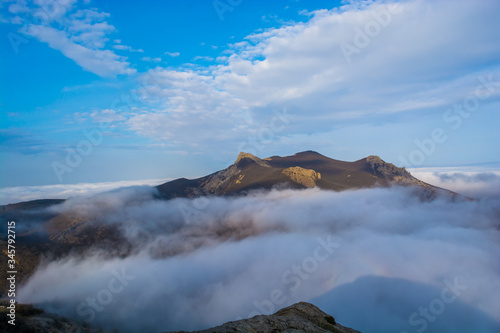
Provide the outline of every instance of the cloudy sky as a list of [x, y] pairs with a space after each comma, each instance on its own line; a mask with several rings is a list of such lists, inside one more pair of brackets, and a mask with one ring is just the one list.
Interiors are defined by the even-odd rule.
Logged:
[[353, 161], [374, 154], [398, 165], [413, 168], [472, 167], [498, 171], [499, 157], [500, 37], [500, 1], [405, 1], [398, 3], [378, 1], [237, 1], [219, 0], [149, 1], [145, 5], [134, 1], [72, 0], [1, 0], [0, 5], [1, 80], [0, 97], [0, 187], [11, 187], [128, 181], [200, 176], [224, 168], [235, 159], [240, 150], [261, 156], [286, 155], [310, 149], [337, 159]]

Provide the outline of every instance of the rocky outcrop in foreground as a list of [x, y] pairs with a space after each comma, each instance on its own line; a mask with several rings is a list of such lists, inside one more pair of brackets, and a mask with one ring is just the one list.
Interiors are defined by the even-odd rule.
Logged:
[[0, 320], [0, 332], [4, 333], [110, 333], [112, 332], [99, 329], [86, 327], [86, 325], [82, 326], [77, 323], [55, 314], [44, 312], [43, 310], [36, 308], [29, 304], [16, 303], [15, 325], [8, 324], [8, 320], [13, 320], [6, 315], [11, 311], [6, 307], [10, 304], [4, 300], [0, 300], [0, 316], [3, 320]]
[[[359, 331], [345, 327], [337, 323], [333, 317], [320, 310], [318, 307], [308, 303], [301, 302], [282, 309], [272, 315], [262, 315], [247, 319], [227, 323], [220, 326], [205, 330], [193, 332], [196, 333], [219, 333], [232, 332], [236, 333], [265, 332], [273, 332], [296, 333], [300, 332], [321, 333], [327, 332], [344, 333], [360, 333]], [[179, 331], [171, 333], [181, 333], [184, 331]]]

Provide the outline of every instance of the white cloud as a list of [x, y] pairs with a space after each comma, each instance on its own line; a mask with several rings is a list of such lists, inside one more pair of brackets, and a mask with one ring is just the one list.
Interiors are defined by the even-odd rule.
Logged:
[[72, 197], [76, 197], [90, 195], [125, 187], [146, 185], [155, 186], [170, 180], [171, 179], [148, 179], [145, 180], [109, 182], [95, 183], [82, 183], [70, 185], [66, 184], [62, 185], [29, 186], [7, 187], [0, 189], [0, 205], [8, 204], [31, 200], [45, 199], [49, 198], [54, 199], [66, 199]]
[[71, 11], [73, 6], [77, 3], [77, 0], [34, 0], [33, 3], [39, 7], [33, 9], [36, 11], [34, 13], [45, 19], [49, 18], [49, 21], [55, 20], [55, 21], [60, 19], [66, 15], [67, 13]]
[[193, 59], [193, 61], [201, 60], [208, 61], [213, 61], [214, 59], [213, 57], [207, 56], [195, 56]]
[[[239, 100], [223, 89], [218, 89], [216, 78], [210, 75], [203, 75], [192, 70], [179, 71], [173, 70], [150, 70], [141, 82], [149, 83], [140, 89], [148, 99], [157, 100], [166, 108], [153, 111], [143, 111], [139, 113], [132, 113], [128, 121], [128, 127], [144, 136], [153, 137], [163, 140], [180, 141], [187, 145], [198, 144], [200, 139], [213, 140], [223, 140], [233, 136], [231, 130], [235, 124], [240, 124], [244, 116], [241, 111], [243, 106]], [[194, 129], [196, 136], [192, 135]]]
[[51, 27], [41, 26], [30, 26], [30, 30], [40, 41], [45, 42], [52, 48], [59, 50], [67, 57], [73, 60], [84, 69], [100, 76], [112, 76], [118, 74], [132, 74], [136, 72], [135, 69], [130, 68], [130, 63], [126, 62], [124, 57], [121, 57], [109, 50], [97, 49], [92, 49], [84, 46], [72, 41], [64, 32]]
[[[12, 4], [9, 4], [8, 7], [9, 12], [15, 14], [24, 13], [29, 11], [29, 9], [27, 5], [25, 0], [18, 0], [20, 1], [16, 1]], [[6, 4], [9, 1], [5, 1]]]
[[453, 191], [476, 199], [493, 198], [500, 198], [500, 172], [498, 166], [493, 168], [477, 167], [463, 167], [433, 168], [424, 168], [408, 169], [414, 176], [432, 185], [448, 189]]
[[[219, 137], [218, 129], [222, 127], [231, 144], [236, 144], [250, 135], [251, 128], [239, 114], [247, 111], [257, 124], [265, 124], [275, 105], [288, 105], [296, 117], [295, 123], [287, 128], [287, 135], [301, 135], [313, 133], [327, 133], [340, 124], [355, 120], [359, 123], [376, 121], [393, 114], [410, 114], [417, 111], [429, 114], [440, 108], [444, 109], [461, 100], [478, 85], [477, 76], [492, 73], [496, 81], [499, 77], [500, 31], [499, 22], [494, 14], [500, 10], [499, 3], [492, 1], [473, 2], [468, 1], [434, 2], [414, 0], [401, 3], [398, 11], [384, 3], [360, 2], [340, 9], [315, 11], [309, 21], [254, 34], [231, 46], [224, 64], [203, 67], [193, 65], [191, 69], [163, 69], [156, 84], [150, 84], [148, 96], [153, 95], [164, 101], [162, 109], [157, 108], [149, 114], [161, 123], [149, 129], [137, 124], [148, 117], [149, 112], [133, 119], [130, 125], [142, 135], [160, 139], [175, 137], [176, 141], [201, 144], [214, 143], [202, 134], [197, 141], [187, 137], [185, 124], [191, 123], [191, 132], [202, 131], [217, 122], [225, 126], [216, 126], [210, 131]], [[351, 55], [349, 63], [341, 50], [342, 43], [357, 46], [359, 52]], [[367, 36], [366, 46], [360, 44], [357, 33], [367, 29], [372, 37]], [[498, 98], [498, 91], [488, 101], [482, 102], [482, 107]], [[442, 123], [442, 111], [432, 118]], [[392, 121], [408, 121], [408, 118], [397, 118]], [[205, 124], [197, 119], [209, 120]]]
[[76, 112], [73, 114], [74, 120], [78, 123], [83, 123], [87, 121], [89, 115], [88, 112]]
[[94, 122], [111, 123], [115, 123], [123, 121], [125, 119], [123, 115], [119, 114], [114, 110], [109, 109], [105, 109], [103, 110], [99, 110], [93, 111], [90, 115], [92, 119]]
[[180, 56], [180, 53], [178, 52], [165, 52], [164, 54], [169, 56], [172, 57], [176, 57]]
[[141, 53], [145, 52], [141, 49], [133, 49], [132, 47], [125, 45], [117, 44], [119, 45], [113, 45], [113, 49], [114, 48], [118, 50], [124, 50], [132, 52], [137, 52]]
[[[26, 7], [23, 0], [9, 7], [10, 12], [17, 14], [22, 13], [22, 19], [17, 16], [11, 19], [13, 24], [22, 24], [20, 31], [48, 44], [52, 48], [57, 50], [67, 57], [71, 59], [84, 69], [100, 76], [113, 76], [122, 74], [127, 75], [137, 72], [131, 68], [127, 58], [116, 55], [113, 51], [105, 49], [109, 40], [108, 35], [117, 29], [105, 21], [110, 14], [93, 9], [76, 9], [75, 0], [35, 0], [33, 6]], [[34, 21], [33, 17], [42, 18]]]
[[142, 57], [141, 59], [142, 61], [151, 62], [161, 62], [162, 59], [159, 57], [154, 58], [150, 57], [145, 56], [147, 57]]

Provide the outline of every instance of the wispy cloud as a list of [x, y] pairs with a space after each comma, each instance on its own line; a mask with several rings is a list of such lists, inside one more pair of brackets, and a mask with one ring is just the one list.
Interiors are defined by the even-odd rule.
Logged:
[[147, 57], [142, 57], [141, 59], [142, 61], [151, 62], [161, 62], [162, 59], [159, 57], [154, 58], [146, 56]]
[[31, 27], [37, 30], [36, 36], [41, 42], [46, 42], [49, 46], [62, 52], [64, 55], [73, 60], [84, 69], [100, 76], [112, 76], [118, 74], [132, 74], [136, 72], [134, 69], [130, 68], [130, 63], [126, 62], [124, 58], [117, 55], [110, 50], [96, 49], [92, 49], [72, 41], [65, 32], [49, 27], [41, 26]]
[[47, 152], [52, 146], [55, 143], [48, 141], [39, 134], [28, 131], [18, 128], [11, 128], [7, 129], [0, 129], [0, 144], [5, 152], [14, 152], [29, 155], [34, 154], [38, 154], [43, 151]]
[[110, 182], [94, 183], [82, 183], [70, 185], [65, 184], [63, 185], [26, 186], [6, 187], [0, 189], [0, 205], [15, 203], [25, 201], [43, 199], [66, 199], [73, 197], [87, 196], [115, 189], [132, 186], [146, 186], [144, 185], [154, 186], [158, 185], [170, 180], [171, 179], [147, 179], [145, 180]]
[[123, 115], [119, 114], [114, 110], [109, 109], [105, 109], [103, 110], [99, 110], [93, 111], [90, 115], [90, 116], [94, 122], [99, 123], [115, 123], [123, 121], [125, 119]]
[[164, 54], [171, 57], [179, 57], [180, 55], [180, 53], [178, 52], [165, 52]]
[[195, 56], [193, 59], [193, 61], [201, 60], [208, 61], [213, 61], [214, 59], [213, 57], [207, 56]]
[[410, 169], [412, 174], [416, 177], [426, 182], [439, 187], [445, 188], [470, 197], [478, 199], [493, 198], [500, 198], [500, 168], [498, 165], [491, 168], [484, 167], [440, 168], [424, 168]]
[[57, 50], [67, 57], [71, 59], [84, 69], [100, 76], [128, 75], [137, 72], [130, 65], [126, 57], [119, 56], [107, 48], [108, 35], [116, 31], [115, 27], [109, 24], [106, 20], [110, 14], [93, 9], [80, 9], [74, 0], [40, 0], [28, 5], [24, 0], [9, 5], [10, 22], [21, 26], [19, 31], [40, 41], [46, 43], [52, 48]]
[[141, 49], [133, 49], [132, 47], [124, 45], [118, 44], [117, 45], [113, 45], [113, 48], [119, 50], [124, 50], [132, 52], [137, 52], [141, 53], [145, 52]]

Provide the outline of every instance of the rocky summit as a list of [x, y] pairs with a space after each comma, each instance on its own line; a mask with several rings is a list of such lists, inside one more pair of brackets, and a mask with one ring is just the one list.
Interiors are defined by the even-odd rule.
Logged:
[[[301, 332], [318, 333], [332, 332], [339, 333], [360, 333], [359, 331], [345, 327], [337, 323], [333, 317], [320, 310], [319, 308], [309, 303], [301, 302], [282, 309], [272, 315], [262, 315], [238, 321], [229, 322], [220, 326], [205, 330], [193, 332], [194, 333], [224, 333], [228, 332], [239, 333], [245, 333], [260, 332], [265, 333], [270, 332], [297, 333]], [[172, 332], [175, 333], [185, 333], [184, 331]]]

